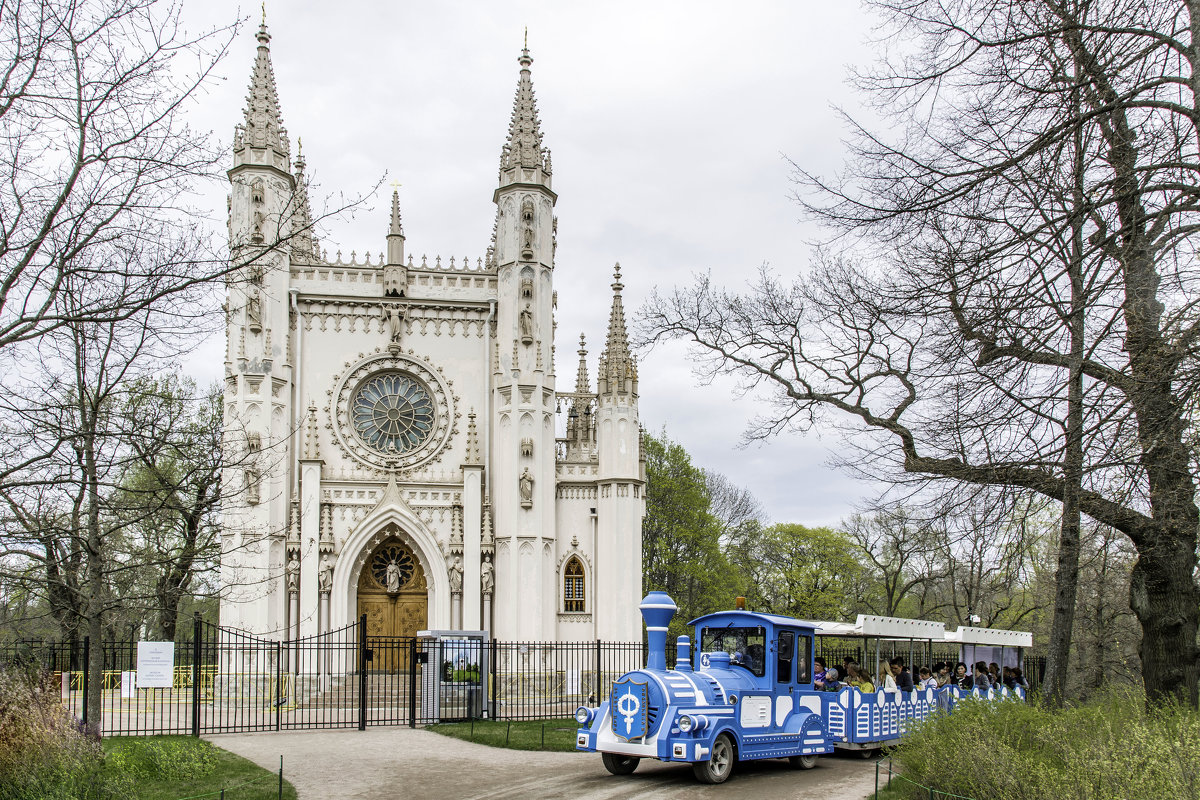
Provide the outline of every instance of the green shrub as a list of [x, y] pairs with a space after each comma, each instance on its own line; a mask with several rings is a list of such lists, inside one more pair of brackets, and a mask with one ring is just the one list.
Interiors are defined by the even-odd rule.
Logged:
[[[1134, 689], [1108, 689], [1084, 704], [1055, 710], [1034, 702], [962, 702], [951, 715], [939, 715], [919, 725], [894, 754], [906, 778], [937, 790], [983, 800], [1112, 800], [1116, 798], [1194, 799], [1200, 796], [1200, 712], [1172, 705], [1147, 713], [1143, 694]], [[928, 797], [928, 791], [910, 787], [910, 797]]]
[[218, 755], [214, 746], [203, 740], [179, 737], [143, 739], [128, 738], [110, 746], [106, 756], [108, 769], [141, 780], [181, 781], [202, 778], [212, 773], [218, 763]]
[[125, 776], [110, 775], [104, 771], [104, 760], [98, 743], [84, 736], [76, 722], [62, 707], [55, 687], [42, 676], [27, 672], [0, 669], [0, 800], [106, 800], [128, 796], [129, 782]]

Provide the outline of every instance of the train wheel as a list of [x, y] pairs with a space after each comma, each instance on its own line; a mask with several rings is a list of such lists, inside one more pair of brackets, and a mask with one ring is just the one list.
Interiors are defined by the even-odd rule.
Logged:
[[857, 751], [859, 757], [865, 760], [877, 757], [881, 754], [881, 750], [877, 748], [870, 748], [868, 749], [862, 749]]
[[602, 760], [605, 767], [612, 775], [627, 775], [633, 773], [640, 762], [640, 758], [607, 753], [602, 753]]
[[792, 768], [806, 770], [814, 768], [817, 764], [818, 754], [807, 754], [798, 756], [790, 757], [788, 760]]
[[718, 784], [727, 780], [732, 771], [735, 758], [735, 749], [732, 741], [727, 734], [720, 734], [715, 741], [708, 761], [693, 763], [693, 770], [696, 777], [699, 781], [710, 784]]

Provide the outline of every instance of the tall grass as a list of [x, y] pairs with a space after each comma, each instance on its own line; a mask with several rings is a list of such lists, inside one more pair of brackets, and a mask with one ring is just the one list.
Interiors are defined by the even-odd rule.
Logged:
[[[1157, 800], [1200, 799], [1200, 712], [1173, 705], [1147, 712], [1144, 695], [1137, 689], [1108, 689], [1083, 704], [1055, 710], [1035, 702], [962, 702], [951, 715], [939, 715], [919, 725], [895, 754], [907, 778], [938, 790], [981, 800], [1113, 800], [1117, 798], [1153, 798]], [[927, 791], [910, 788], [911, 797], [927, 797]]]
[[107, 773], [99, 743], [84, 736], [75, 721], [63, 708], [54, 687], [43, 676], [17, 670], [0, 670], [0, 800], [106, 800], [128, 796], [128, 778]]

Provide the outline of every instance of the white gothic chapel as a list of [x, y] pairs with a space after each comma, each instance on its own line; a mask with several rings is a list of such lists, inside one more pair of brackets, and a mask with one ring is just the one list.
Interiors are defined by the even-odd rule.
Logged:
[[376, 259], [328, 259], [313, 233], [302, 154], [293, 159], [281, 117], [265, 24], [257, 31], [258, 46], [243, 123], [236, 127], [229, 204], [230, 252], [244, 259], [277, 240], [228, 288], [225, 415], [227, 469], [224, 482], [221, 624], [276, 638], [299, 638], [345, 626], [365, 614], [369, 635], [411, 635], [421, 629], [485, 629], [506, 640], [640, 640], [641, 528], [645, 500], [636, 362], [628, 346], [618, 269], [595, 393], [590, 388], [582, 339], [573, 392], [557, 391], [554, 351], [556, 217], [549, 151], [543, 145], [527, 51], [522, 51], [516, 96], [494, 196], [496, 221], [486, 256], [474, 261], [406, 256], [398, 196], [394, 193], [384, 252]]

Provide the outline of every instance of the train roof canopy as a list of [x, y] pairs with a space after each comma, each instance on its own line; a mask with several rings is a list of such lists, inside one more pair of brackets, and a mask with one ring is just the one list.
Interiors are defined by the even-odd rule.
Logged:
[[938, 641], [944, 641], [946, 636], [944, 623], [932, 621], [859, 614], [854, 623], [823, 621], [809, 623], [822, 635], [861, 638], [907, 639]]
[[1020, 647], [1031, 647], [1033, 643], [1033, 636], [1031, 632], [964, 626], [960, 626], [955, 632], [946, 631], [945, 641], [961, 644], [973, 644], [989, 646]]

